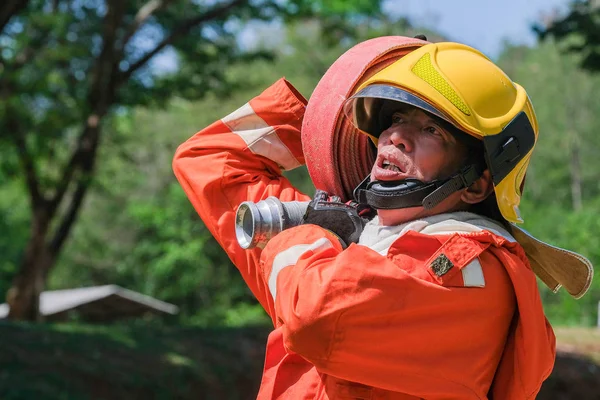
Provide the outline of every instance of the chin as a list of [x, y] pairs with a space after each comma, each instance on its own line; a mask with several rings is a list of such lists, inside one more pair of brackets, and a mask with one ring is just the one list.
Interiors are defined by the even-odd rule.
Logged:
[[424, 216], [424, 211], [423, 207], [410, 207], [412, 208], [396, 209], [381, 209], [377, 210], [380, 225], [385, 226], [393, 226], [408, 222], [419, 218]]

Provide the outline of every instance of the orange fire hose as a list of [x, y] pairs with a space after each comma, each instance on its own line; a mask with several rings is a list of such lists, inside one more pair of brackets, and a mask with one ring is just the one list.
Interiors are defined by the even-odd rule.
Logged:
[[375, 150], [367, 135], [360, 134], [342, 112], [342, 105], [366, 79], [403, 56], [428, 42], [419, 39], [399, 36], [386, 36], [365, 41], [351, 48], [336, 60], [320, 80], [308, 102], [302, 127], [302, 137], [303, 149], [309, 174], [316, 188], [338, 196], [344, 201], [352, 199], [352, 191], [369, 173], [375, 158]]

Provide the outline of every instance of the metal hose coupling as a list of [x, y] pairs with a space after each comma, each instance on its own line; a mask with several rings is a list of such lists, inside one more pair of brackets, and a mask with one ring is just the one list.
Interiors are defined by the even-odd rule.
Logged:
[[272, 237], [284, 230], [301, 224], [305, 213], [309, 205], [309, 201], [301, 202], [297, 201], [281, 202], [277, 197], [270, 197], [256, 203], [248, 201], [240, 204], [236, 212], [235, 229], [236, 237], [239, 244], [243, 249], [250, 249], [256, 247], [263, 248]]

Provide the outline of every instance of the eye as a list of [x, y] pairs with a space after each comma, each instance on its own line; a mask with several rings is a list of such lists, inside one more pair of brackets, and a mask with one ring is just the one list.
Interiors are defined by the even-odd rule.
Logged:
[[397, 112], [395, 112], [392, 116], [392, 124], [402, 123], [403, 121], [403, 117], [401, 113]]
[[429, 126], [425, 128], [425, 131], [433, 135], [441, 136], [443, 135], [442, 131], [438, 128], [434, 126]]

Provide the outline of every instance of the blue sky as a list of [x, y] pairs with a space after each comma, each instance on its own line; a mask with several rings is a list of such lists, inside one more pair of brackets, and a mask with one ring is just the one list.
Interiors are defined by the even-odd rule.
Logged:
[[[413, 25], [427, 27], [445, 34], [449, 39], [473, 46], [492, 58], [496, 58], [502, 49], [502, 44], [505, 39], [514, 43], [533, 45], [537, 39], [530, 27], [543, 16], [556, 11], [563, 13], [567, 11], [571, 0], [407, 0], [384, 0], [384, 10], [392, 15], [407, 16]], [[256, 23], [247, 25], [239, 37], [242, 45], [252, 47], [260, 37], [278, 40], [271, 29], [280, 29], [280, 23]], [[153, 60], [153, 64], [163, 71], [171, 71], [176, 69], [176, 57], [172, 51], [165, 50]]]
[[483, 0], [386, 0], [383, 7], [387, 12], [407, 16], [414, 24], [434, 29], [448, 36], [450, 39], [468, 44], [480, 50], [490, 57], [495, 58], [501, 50], [503, 40], [508, 40], [514, 43], [533, 44], [536, 38], [531, 29], [531, 25], [540, 19], [544, 13], [548, 14], [555, 10], [565, 12], [570, 4], [570, 0], [505, 0], [501, 1]]

